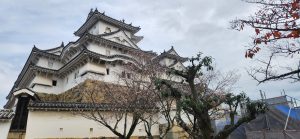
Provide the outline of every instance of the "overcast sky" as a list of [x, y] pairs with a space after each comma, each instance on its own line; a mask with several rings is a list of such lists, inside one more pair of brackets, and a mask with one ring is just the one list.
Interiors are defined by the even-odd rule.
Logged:
[[239, 0], [71, 0], [7, 0], [0, 0], [0, 47], [2, 50], [0, 52], [0, 106], [4, 105], [6, 101], [5, 99], [22, 68], [34, 44], [41, 49], [47, 49], [59, 46], [63, 40], [65, 43], [78, 39], [73, 34], [84, 22], [90, 9], [97, 7], [100, 12], [105, 11], [106, 15], [110, 16], [118, 20], [125, 19], [125, 22], [141, 27], [141, 31], [137, 34], [145, 37], [139, 44], [140, 48], [146, 50], [152, 50], [158, 53], [170, 49], [170, 46], [174, 46], [178, 53], [183, 56], [188, 57], [194, 55], [198, 52], [202, 52], [206, 55], [213, 57], [217, 68], [224, 72], [231, 70], [237, 70], [241, 77], [235, 89], [236, 94], [244, 90], [251, 98], [255, 99], [259, 98], [259, 91], [260, 89], [266, 92], [267, 97], [279, 96], [283, 88], [289, 95], [300, 98], [299, 92], [300, 88], [299, 83], [292, 84], [287, 81], [275, 82], [268, 83], [257, 86], [257, 82], [253, 81], [246, 73], [246, 69], [254, 62], [249, 59], [245, 59], [244, 54], [246, 49], [244, 46], [251, 42], [250, 36], [253, 35], [254, 31], [248, 31], [240, 32], [231, 30], [229, 22], [238, 17], [245, 17], [254, 12], [255, 5], [250, 5]]

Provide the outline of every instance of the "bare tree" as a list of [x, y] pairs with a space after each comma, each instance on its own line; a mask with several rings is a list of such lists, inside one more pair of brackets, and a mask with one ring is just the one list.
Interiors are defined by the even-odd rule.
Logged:
[[147, 136], [149, 139], [153, 139], [155, 137], [152, 133], [153, 127], [157, 128], [161, 121], [163, 121], [163, 126], [160, 126], [159, 131], [159, 138], [163, 139], [166, 135], [172, 128], [174, 125], [175, 117], [170, 114], [172, 110], [172, 106], [174, 103], [174, 98], [167, 98], [162, 95], [160, 91], [157, 90], [155, 85], [156, 79], [165, 76], [168, 69], [167, 67], [160, 65], [159, 61], [154, 60], [152, 55], [136, 51], [133, 53], [131, 53], [135, 58], [140, 60], [132, 64], [128, 64], [124, 65], [125, 71], [129, 71], [133, 74], [132, 78], [126, 80], [126, 86], [131, 87], [134, 86], [127, 84], [133, 82], [140, 83], [142, 87], [143, 93], [148, 94], [145, 101], [149, 103], [147, 104], [155, 106], [156, 110], [150, 111], [145, 112], [143, 116], [140, 117], [144, 125]]
[[[198, 56], [190, 59], [190, 65], [184, 70], [180, 70], [172, 69], [169, 73], [181, 77], [186, 81], [176, 84], [167, 80], [161, 79], [157, 82], [157, 87], [160, 91], [168, 93], [168, 97], [172, 97], [176, 99], [176, 115], [175, 115], [177, 124], [187, 132], [191, 138], [198, 139], [226, 139], [230, 134], [232, 132], [243, 123], [248, 122], [254, 119], [258, 113], [261, 113], [265, 111], [265, 105], [259, 102], [250, 102], [248, 98], [244, 94], [236, 95], [229, 93], [232, 84], [237, 81], [237, 77], [232, 73], [222, 76], [218, 75], [217, 73], [211, 72], [213, 70], [211, 57], [207, 57], [201, 58], [201, 54], [197, 55]], [[223, 130], [218, 133], [215, 133], [212, 127], [212, 120], [216, 119], [220, 116], [225, 113], [222, 105], [229, 105], [229, 109], [227, 109], [231, 116], [237, 114], [236, 109], [241, 102], [247, 104], [248, 114], [237, 121], [233, 118], [231, 118], [232, 121]]]
[[[250, 4], [258, 4], [258, 10], [252, 15], [246, 19], [237, 19], [231, 22], [232, 28], [240, 31], [244, 29], [245, 27], [249, 27], [253, 29], [255, 33], [252, 38], [253, 42], [249, 47], [245, 55], [246, 58], [252, 58], [261, 50], [268, 51], [270, 56], [266, 59], [259, 59], [259, 66], [255, 66], [248, 71], [251, 76], [260, 83], [266, 82], [266, 81], [290, 79], [294, 81], [300, 81], [300, 64], [299, 57], [300, 47], [299, 39], [300, 35], [299, 16], [300, 9], [299, 0], [243, 0]], [[276, 63], [277, 59], [281, 61], [280, 63]], [[287, 61], [290, 64], [286, 64]]]
[[[149, 59], [150, 55], [146, 53], [137, 51], [138, 52], [131, 52], [132, 58], [136, 60], [134, 60], [121, 63], [123, 68], [117, 75], [118, 81], [113, 83], [109, 83], [98, 80], [100, 79], [92, 80], [86, 80], [86, 81], [83, 87], [78, 87], [73, 91], [77, 91], [84, 95], [84, 99], [87, 103], [87, 105], [90, 109], [87, 111], [80, 111], [80, 108], [76, 113], [86, 118], [94, 121], [104, 126], [117, 136], [122, 139], [129, 139], [132, 135], [138, 125], [150, 118], [153, 113], [157, 114], [158, 110], [156, 103], [156, 97], [153, 93], [154, 88], [154, 82], [151, 82], [151, 76], [157, 74], [154, 70], [158, 71], [160, 69], [150, 69], [149, 65], [144, 64], [147, 63], [146, 59]], [[152, 129], [147, 130], [146, 131], [147, 135], [152, 137], [151, 130]]]

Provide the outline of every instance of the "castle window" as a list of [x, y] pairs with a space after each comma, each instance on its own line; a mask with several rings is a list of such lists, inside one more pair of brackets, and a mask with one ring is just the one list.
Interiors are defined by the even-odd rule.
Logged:
[[57, 85], [57, 81], [56, 80], [52, 80], [52, 86], [56, 86]]
[[120, 41], [122, 42], [120, 43], [125, 44], [126, 40], [124, 39]]
[[115, 37], [115, 38], [118, 42], [122, 42], [121, 41], [120, 37]]
[[79, 74], [79, 71], [80, 70], [76, 71], [74, 75], [74, 79], [76, 79], [77, 78]]
[[106, 70], [107, 75], [109, 75], [110, 71], [110, 69], [108, 67]]
[[122, 78], [125, 78], [126, 76], [126, 74], [124, 70], [121, 75]]
[[63, 130], [63, 128], [58, 129], [62, 132]]
[[132, 73], [128, 73], [124, 71], [121, 73], [121, 78], [124, 78], [131, 79], [132, 75]]
[[131, 77], [131, 73], [127, 73], [127, 78], [130, 79]]
[[128, 51], [124, 50], [120, 52], [123, 54], [127, 54]]
[[90, 128], [90, 132], [93, 132], [93, 128]]
[[108, 27], [106, 27], [105, 32], [106, 33], [111, 33], [111, 29]]
[[52, 68], [54, 63], [52, 60], [48, 60], [48, 67]]
[[106, 55], [109, 56], [110, 56], [110, 50], [106, 50]]

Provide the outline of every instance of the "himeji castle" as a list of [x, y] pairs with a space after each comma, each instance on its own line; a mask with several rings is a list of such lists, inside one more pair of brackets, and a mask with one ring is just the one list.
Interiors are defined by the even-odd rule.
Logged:
[[[55, 47], [47, 50], [42, 50], [34, 46], [22, 70], [16, 80], [11, 90], [6, 97], [7, 101], [3, 110], [0, 110], [0, 138], [22, 139], [77, 138], [94, 138], [105, 137], [116, 138], [117, 136], [107, 129], [96, 122], [71, 113], [74, 106], [84, 108], [84, 103], [76, 102], [61, 102], [59, 98], [55, 100], [43, 99], [47, 95], [54, 96], [68, 92], [71, 89], [88, 80], [92, 77], [97, 77], [98, 81], [113, 83], [118, 79], [116, 74], [122, 74], [122, 62], [134, 61], [129, 52], [137, 51], [149, 54], [162, 65], [169, 68], [184, 68], [183, 62], [187, 59], [179, 56], [172, 46], [168, 51], [157, 54], [151, 51], [147, 51], [141, 50], [138, 44], [144, 37], [135, 34], [142, 28], [124, 22], [124, 20], [117, 20], [106, 15], [96, 9], [90, 11], [85, 22], [74, 33], [79, 39], [68, 43], [62, 43]], [[138, 124], [133, 134], [133, 138], [146, 137], [143, 124]], [[159, 123], [153, 130], [153, 135], [159, 135]], [[110, 111], [110, 107], [104, 107], [103, 110]]]

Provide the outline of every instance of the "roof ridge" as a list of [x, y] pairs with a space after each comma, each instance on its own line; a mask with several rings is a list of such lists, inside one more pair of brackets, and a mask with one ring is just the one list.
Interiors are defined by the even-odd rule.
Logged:
[[97, 9], [94, 11], [93, 12], [91, 8], [90, 14], [89, 12], [88, 17], [81, 27], [76, 31], [73, 33], [77, 36], [81, 36], [83, 35], [85, 31], [83, 31], [88, 29], [97, 22], [97, 21], [102, 20], [109, 23], [114, 24], [116, 26], [120, 26], [118, 27], [123, 28], [132, 32], [135, 33], [139, 31], [141, 29], [140, 26], [133, 26], [132, 23], [128, 24], [127, 22], [126, 24], [124, 19], [120, 21], [120, 20], [115, 19], [109, 16], [105, 15], [105, 12], [102, 13], [97, 10]]
[[97, 7], [94, 12], [94, 14], [101, 14], [103, 16], [107, 17], [111, 19], [122, 23], [128, 25], [132, 27], [139, 28], [141, 27], [139, 26], [133, 26], [132, 23], [128, 24], [127, 22], [126, 24], [124, 19], [120, 20], [118, 20], [109, 16], [105, 14], [105, 12], [102, 13], [97, 10]]

